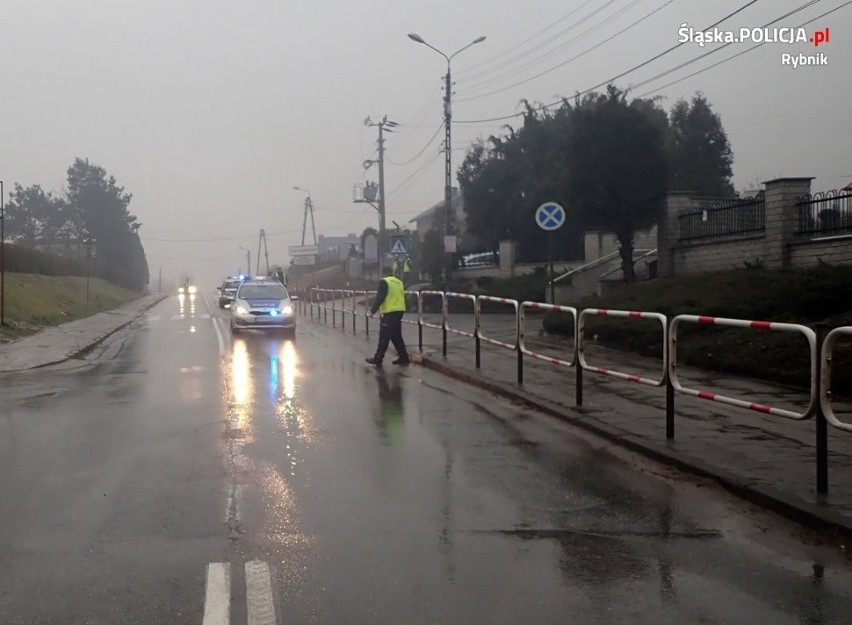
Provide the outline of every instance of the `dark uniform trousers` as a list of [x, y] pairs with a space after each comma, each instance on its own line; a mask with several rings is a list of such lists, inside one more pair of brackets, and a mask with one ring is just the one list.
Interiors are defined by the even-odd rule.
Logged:
[[380, 328], [378, 344], [375, 359], [380, 362], [382, 361], [390, 343], [392, 343], [402, 361], [408, 361], [409, 357], [406, 348], [402, 335], [402, 320], [404, 312], [401, 311], [397, 312], [382, 313], [380, 320]]

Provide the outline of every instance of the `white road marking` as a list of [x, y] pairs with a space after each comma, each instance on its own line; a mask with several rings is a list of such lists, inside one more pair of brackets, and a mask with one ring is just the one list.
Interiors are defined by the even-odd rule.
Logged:
[[161, 315], [148, 315], [148, 320], [151, 322], [155, 322], [160, 320], [161, 319]]
[[230, 563], [209, 563], [207, 569], [206, 592], [203, 625], [228, 625], [230, 614]]
[[214, 329], [216, 333], [219, 349], [219, 353], [220, 357], [225, 355], [225, 351], [224, 338], [222, 333], [217, 322], [217, 318], [211, 318]]
[[248, 625], [275, 625], [276, 621], [274, 605], [272, 596], [271, 579], [269, 568], [265, 562], [254, 560], [245, 564], [245, 573], [247, 588]]
[[209, 319], [211, 318], [211, 314], [209, 313], [203, 313], [201, 316], [202, 319]]

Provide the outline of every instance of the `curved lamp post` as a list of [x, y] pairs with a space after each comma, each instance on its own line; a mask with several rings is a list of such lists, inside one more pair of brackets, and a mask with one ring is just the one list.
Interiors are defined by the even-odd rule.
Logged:
[[[454, 57], [468, 48], [485, 40], [486, 36], [481, 36], [475, 39], [449, 56], [427, 42], [419, 34], [412, 33], [407, 36], [412, 40], [428, 47], [444, 57], [447, 63], [447, 71], [445, 77], [444, 113], [445, 131], [445, 235], [453, 235], [451, 227], [452, 195], [452, 174], [451, 155], [452, 151], [451, 134], [451, 122], [452, 118], [451, 101], [452, 92], [451, 69], [451, 62]], [[446, 280], [449, 281], [452, 268], [452, 254], [448, 254], [447, 261]]]

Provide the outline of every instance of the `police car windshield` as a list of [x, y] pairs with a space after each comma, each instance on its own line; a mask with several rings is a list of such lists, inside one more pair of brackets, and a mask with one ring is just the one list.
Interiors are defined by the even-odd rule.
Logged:
[[241, 283], [238, 279], [233, 281], [227, 281], [225, 284], [225, 288], [232, 289], [234, 289], [238, 288]]
[[286, 290], [281, 284], [273, 284], [244, 284], [240, 289], [238, 294], [241, 299], [250, 300], [279, 300], [288, 298]]

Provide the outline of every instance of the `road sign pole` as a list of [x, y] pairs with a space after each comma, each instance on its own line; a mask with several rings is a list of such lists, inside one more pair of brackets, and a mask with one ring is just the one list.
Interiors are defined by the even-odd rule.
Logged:
[[542, 229], [548, 232], [548, 255], [550, 279], [550, 303], [555, 305], [555, 291], [554, 278], [553, 255], [553, 232], [557, 230], [564, 224], [566, 217], [566, 212], [562, 206], [554, 202], [547, 202], [538, 207], [535, 214], [535, 219], [538, 226]]
[[550, 304], [555, 304], [555, 296], [554, 277], [553, 254], [553, 230], [548, 233], [549, 264], [550, 276]]

